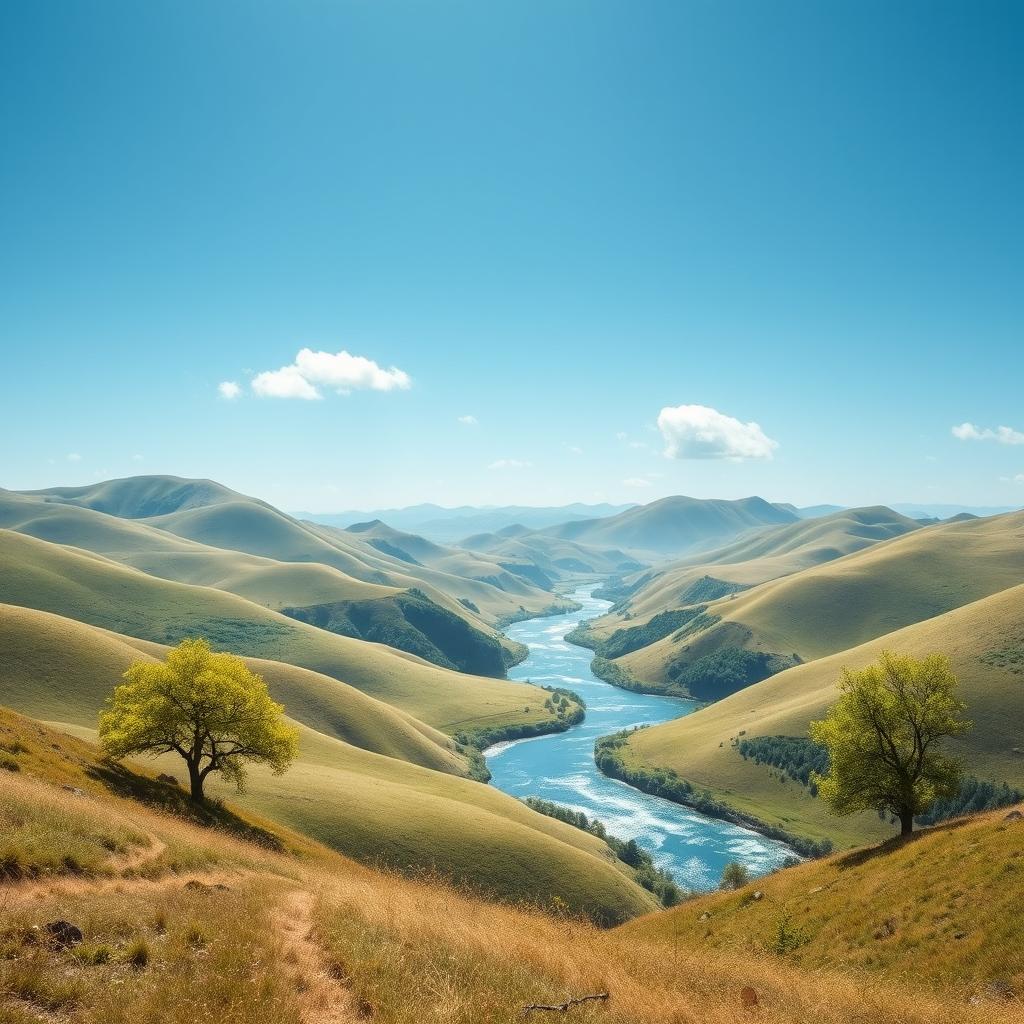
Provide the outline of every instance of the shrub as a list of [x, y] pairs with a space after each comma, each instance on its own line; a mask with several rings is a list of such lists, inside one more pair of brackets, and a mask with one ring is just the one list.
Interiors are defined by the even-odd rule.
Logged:
[[732, 861], [726, 865], [723, 870], [720, 882], [720, 888], [736, 890], [746, 886], [750, 880], [749, 872], [746, 866], [736, 861]]

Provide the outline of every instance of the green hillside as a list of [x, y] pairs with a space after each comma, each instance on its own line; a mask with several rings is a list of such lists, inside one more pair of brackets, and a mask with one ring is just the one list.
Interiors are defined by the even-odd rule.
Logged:
[[919, 622], [1011, 587], [1024, 580], [1024, 513], [1013, 513], [990, 518], [930, 526], [708, 604], [699, 629], [676, 632], [616, 662], [625, 673], [648, 684], [669, 684], [701, 659], [729, 657], [738, 650], [809, 661], [846, 649], [915, 622]]
[[[814, 839], [831, 838], [842, 846], [891, 835], [892, 828], [869, 813], [846, 819], [833, 818], [806, 787], [770, 767], [742, 757], [737, 743], [761, 736], [806, 737], [809, 721], [821, 717], [837, 695], [836, 685], [843, 667], [860, 668], [874, 661], [884, 649], [921, 656], [935, 651], [947, 654], [959, 679], [973, 730], [949, 743], [949, 750], [964, 760], [969, 775], [1024, 789], [1024, 702], [1020, 701], [1024, 677], [1024, 584], [846, 650], [780, 673], [683, 718], [634, 734], [622, 750], [625, 763], [644, 772], [669, 770], [733, 808], [762, 821]], [[924, 532], [910, 536], [912, 541], [924, 537]]]
[[617, 603], [613, 614], [593, 623], [593, 631], [603, 638], [627, 620], [644, 621], [665, 610], [705, 602], [848, 555], [883, 541], [920, 529], [920, 524], [885, 507], [847, 509], [815, 519], [761, 529], [717, 549], [690, 556], [666, 566], [628, 576], [610, 590]]
[[446, 732], [528, 726], [550, 720], [537, 689], [531, 685], [477, 677], [449, 671], [387, 647], [336, 635], [287, 617], [226, 592], [157, 579], [94, 554], [37, 540], [5, 530], [0, 532], [0, 592], [9, 603], [49, 611], [121, 633], [161, 643], [175, 643], [185, 636], [204, 636], [218, 647], [248, 656], [284, 661], [339, 679]]
[[[505, 899], [544, 899], [557, 895], [575, 908], [591, 907], [615, 920], [652, 908], [652, 901], [602, 843], [576, 829], [530, 810], [524, 804], [490, 787], [449, 773], [466, 770], [447, 738], [351, 688], [291, 666], [250, 659], [250, 666], [265, 676], [273, 694], [301, 726], [298, 762], [281, 778], [254, 767], [244, 797], [215, 782], [210, 791], [359, 859], [403, 869], [436, 870]], [[163, 656], [167, 650], [44, 613], [3, 606], [0, 618], [0, 702], [27, 714], [36, 714], [84, 739], [94, 740], [97, 713], [126, 666], [137, 657]], [[172, 754], [149, 762], [154, 769], [182, 777], [182, 761]]]

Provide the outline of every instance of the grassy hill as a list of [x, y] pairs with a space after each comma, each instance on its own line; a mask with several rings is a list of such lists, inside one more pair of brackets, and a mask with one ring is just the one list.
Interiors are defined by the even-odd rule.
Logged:
[[1024, 512], [989, 518], [930, 526], [706, 605], [700, 628], [673, 633], [620, 659], [620, 668], [640, 681], [656, 684], [670, 683], [698, 661], [744, 651], [808, 661], [844, 650], [915, 622], [922, 621], [1016, 585], [1024, 578]]
[[753, 956], [769, 951], [783, 953], [788, 962], [811, 971], [844, 969], [915, 985], [926, 983], [951, 986], [959, 1003], [985, 992], [989, 1008], [1024, 989], [1024, 965], [1019, 954], [1016, 906], [1024, 890], [1024, 820], [1002, 811], [961, 819], [922, 831], [907, 843], [892, 842], [873, 849], [862, 849], [777, 872], [737, 891], [713, 894], [693, 903], [627, 924], [620, 931], [624, 938], [675, 943], [698, 949], [744, 951]]
[[832, 655], [782, 672], [679, 720], [636, 733], [622, 750], [626, 763], [646, 771], [669, 769], [729, 806], [757, 819], [814, 839], [831, 838], [842, 846], [883, 837], [893, 829], [870, 813], [842, 820], [832, 817], [807, 788], [765, 765], [741, 757], [736, 742], [760, 736], [806, 737], [809, 721], [821, 717], [836, 697], [836, 685], [842, 666], [858, 668], [873, 662], [884, 648], [919, 656], [936, 651], [947, 654], [959, 679], [974, 729], [949, 744], [949, 749], [964, 760], [971, 775], [1024, 789], [1024, 703], [1020, 700], [1024, 679], [1024, 584]]
[[883, 506], [844, 510], [819, 518], [763, 529], [746, 535], [722, 547], [624, 578], [618, 586], [617, 603], [613, 614], [592, 624], [598, 636], [606, 636], [625, 621], [644, 621], [665, 610], [711, 600], [833, 560], [920, 528], [920, 524]]
[[[736, 1024], [755, 1015], [780, 1024], [875, 1022], [879, 1024], [1006, 1024], [1019, 1018], [1019, 1007], [1004, 998], [1018, 982], [1015, 903], [1021, 894], [1010, 822], [943, 832], [862, 867], [810, 865], [759, 881], [763, 899], [732, 909], [749, 894], [704, 897], [669, 915], [652, 915], [618, 929], [601, 930], [570, 915], [490, 902], [432, 876], [411, 880], [360, 866], [272, 823], [225, 812], [219, 830], [141, 802], [140, 798], [177, 810], [169, 792], [141, 769], [109, 774], [90, 746], [0, 710], [0, 739], [20, 768], [0, 790], [0, 862], [22, 868], [8, 877], [0, 916], [0, 1019], [9, 1024], [58, 1019], [69, 1024], [135, 1024], [213, 1017], [224, 1024], [327, 1024], [370, 1018], [388, 1024], [507, 1024], [524, 1019], [525, 1006], [604, 992], [611, 998], [576, 1007], [573, 1017], [612, 1024], [663, 1024], [667, 1021]], [[775, 931], [780, 901], [809, 902], [820, 899], [804, 926], [809, 934], [828, 907], [839, 926], [829, 935], [827, 922], [802, 947], [780, 956], [757, 938]], [[84, 941], [70, 947], [24, 940], [58, 917], [81, 926]], [[884, 944], [902, 950], [927, 981], [890, 969]], [[863, 967], [847, 972], [838, 954], [860, 939]], [[878, 940], [862, 936], [865, 923], [882, 930], [892, 917], [894, 934]], [[756, 991], [756, 1011], [744, 1005], [743, 989]], [[981, 946], [975, 926], [984, 912], [986, 935]], [[240, 838], [263, 835], [276, 849]]]
[[[293, 768], [281, 778], [255, 767], [244, 797], [211, 780], [210, 794], [230, 798], [240, 807], [290, 827], [356, 859], [414, 871], [434, 870], [506, 900], [559, 898], [575, 908], [613, 920], [652, 908], [651, 899], [603, 844], [583, 832], [535, 812], [497, 790], [451, 773], [467, 770], [447, 738], [351, 688], [287, 665], [250, 659], [300, 728], [300, 754]], [[97, 713], [126, 666], [138, 657], [162, 657], [167, 650], [45, 614], [5, 606], [0, 621], [0, 701], [89, 740], [94, 739]], [[182, 760], [166, 755], [151, 762], [153, 768], [183, 778]]]
[[630, 572], [642, 567], [635, 558], [615, 548], [605, 549], [519, 528], [513, 527], [498, 533], [478, 534], [463, 539], [460, 544], [466, 548], [488, 552], [507, 563], [532, 565], [553, 579], [559, 579], [578, 573], [621, 574]]
[[683, 496], [672, 496], [602, 519], [570, 522], [540, 531], [546, 534], [590, 545], [619, 548], [633, 553], [641, 552], [663, 557], [677, 555], [698, 548], [706, 549], [723, 543], [749, 530], [797, 521], [797, 514], [756, 497], [734, 501], [697, 499]]
[[340, 636], [290, 618], [223, 591], [162, 580], [91, 553], [2, 530], [0, 534], [0, 592], [9, 603], [49, 611], [124, 634], [161, 643], [175, 643], [186, 636], [204, 636], [216, 646], [244, 655], [283, 661], [339, 679], [450, 734], [484, 728], [533, 725], [549, 720], [537, 688], [519, 683], [471, 676], [446, 670], [388, 647]]
[[[316, 603], [317, 597], [294, 594], [294, 588], [302, 584], [311, 593], [342, 584], [349, 592], [328, 594], [323, 600], [371, 599], [382, 596], [380, 587], [396, 591], [417, 587], [441, 605], [481, 629], [525, 607], [538, 612], [552, 602], [552, 596], [511, 573], [489, 581], [493, 566], [480, 578], [459, 575], [392, 557], [348, 532], [298, 521], [265, 503], [209, 481], [160, 476], [143, 476], [103, 482], [89, 487], [18, 493], [0, 491], [0, 524], [54, 540], [100, 551], [125, 562], [145, 552], [148, 570], [187, 582], [207, 582], [188, 578], [188, 573], [207, 572], [207, 560], [194, 550], [176, 548], [164, 538], [174, 537], [240, 556], [236, 567], [225, 566], [217, 579], [235, 579], [254, 598], [275, 607]], [[82, 511], [102, 513], [150, 528], [145, 538], [125, 530], [115, 537], [96, 537], [105, 531], [116, 532], [114, 525], [100, 526], [99, 516], [81, 516]], [[245, 555], [304, 567], [279, 587], [273, 582], [274, 572], [266, 562], [257, 567]], [[463, 598], [479, 610], [472, 614]], [[20, 496], [21, 507], [10, 508]], [[324, 566], [341, 575], [326, 574]]]

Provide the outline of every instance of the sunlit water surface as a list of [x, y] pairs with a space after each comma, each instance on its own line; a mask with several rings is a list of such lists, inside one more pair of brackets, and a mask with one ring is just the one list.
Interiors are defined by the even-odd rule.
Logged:
[[564, 636], [583, 620], [603, 614], [611, 605], [590, 595], [595, 586], [589, 584], [572, 594], [583, 608], [565, 615], [527, 620], [509, 627], [506, 634], [529, 647], [529, 657], [509, 673], [511, 678], [574, 690], [586, 701], [586, 721], [564, 733], [497, 744], [485, 752], [493, 785], [516, 797], [536, 796], [565, 805], [604, 822], [612, 835], [634, 840], [650, 852], [658, 866], [669, 869], [680, 883], [692, 888], [712, 888], [718, 883], [724, 864], [734, 860], [745, 864], [752, 873], [764, 873], [779, 865], [791, 852], [787, 847], [741, 827], [710, 818], [666, 800], [643, 793], [598, 771], [593, 756], [595, 739], [634, 726], [661, 723], [690, 713], [696, 704], [682, 699], [632, 693], [598, 680], [589, 669], [592, 651], [567, 643]]

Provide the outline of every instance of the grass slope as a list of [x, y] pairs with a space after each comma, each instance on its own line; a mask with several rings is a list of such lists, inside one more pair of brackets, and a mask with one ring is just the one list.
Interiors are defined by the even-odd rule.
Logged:
[[[292, 769], [281, 778], [254, 767], [244, 797], [211, 779], [210, 794], [230, 798], [240, 807], [306, 834], [356, 859], [412, 871], [438, 870], [447, 877], [510, 901], [557, 898], [573, 909], [612, 921], [651, 909], [653, 903], [598, 839], [538, 813], [493, 788], [398, 757], [420, 754], [420, 760], [451, 770], [457, 761], [439, 742], [436, 755], [428, 752], [428, 741], [398, 715], [353, 691], [335, 696], [329, 722], [345, 739], [309, 728], [302, 720], [325, 719], [319, 681], [295, 676], [290, 667], [252, 661], [252, 667], [265, 674], [272, 691], [300, 726], [300, 754]], [[130, 640], [41, 613], [18, 611], [3, 616], [0, 700], [21, 710], [41, 714], [81, 739], [94, 740], [96, 714], [124, 666], [135, 658], [165, 653], [152, 644], [136, 649]], [[182, 760], [171, 755], [151, 761], [153, 768], [183, 778]]]
[[620, 930], [624, 938], [682, 944], [707, 950], [747, 951], [749, 955], [785, 949], [786, 961], [812, 971], [843, 968], [916, 984], [951, 985], [959, 1002], [985, 992], [993, 1002], [1024, 990], [1024, 962], [1020, 958], [1017, 907], [1024, 892], [1024, 821], [1005, 810], [951, 822], [919, 832], [909, 843], [892, 841], [880, 847], [841, 854], [775, 873], [737, 891], [715, 894], [685, 906], [626, 925]]
[[743, 589], [807, 569], [919, 529], [920, 524], [885, 507], [847, 509], [824, 517], [756, 531], [716, 550], [692, 556], [656, 570], [627, 577], [622, 582], [622, 589], [629, 594], [615, 609], [615, 613], [595, 622], [592, 628], [601, 637], [619, 627], [624, 619], [645, 621], [659, 612], [714, 598], [714, 590], [701, 586], [703, 580], [711, 579]]
[[621, 659], [620, 666], [639, 680], [656, 683], [670, 679], [673, 665], [683, 665], [721, 649], [734, 647], [809, 660], [842, 651], [915, 622], [922, 621], [1010, 587], [1024, 579], [1024, 512], [995, 517], [927, 527], [708, 605], [708, 611], [721, 619], [705, 631], [676, 639], [673, 635]]
[[870, 813], [847, 819], [835, 819], [803, 786], [751, 761], [745, 761], [731, 745], [742, 736], [806, 736], [809, 721], [820, 717], [836, 697], [836, 684], [843, 666], [859, 668], [873, 662], [884, 648], [919, 656], [936, 651], [949, 655], [975, 727], [966, 735], [949, 742], [949, 750], [963, 758], [971, 775], [1020, 787], [1024, 784], [1024, 699], [1024, 588], [1024, 584], [886, 635], [859, 646], [782, 672], [684, 718], [636, 733], [623, 750], [628, 764], [648, 769], [669, 768], [731, 806], [760, 819], [814, 839], [831, 838], [842, 846], [889, 835], [893, 829]]
[[387, 647], [339, 636], [297, 621], [226, 592], [176, 583], [152, 577], [91, 553], [38, 540], [8, 531], [0, 531], [0, 595], [9, 603], [49, 611], [121, 633], [162, 643], [175, 643], [185, 636], [204, 636], [217, 646], [243, 655], [283, 661], [339, 679], [446, 732], [548, 721], [539, 690], [529, 685], [465, 675], [441, 668]]
[[[685, 913], [697, 920], [706, 905], [726, 927], [715, 896], [685, 906], [678, 916], [654, 915], [619, 929], [601, 931], [570, 916], [495, 904], [431, 877], [411, 880], [364, 868], [272, 825], [284, 853], [277, 853], [111, 793], [90, 773], [97, 761], [90, 747], [0, 712], [0, 743], [25, 742], [16, 782], [0, 790], [0, 818], [10, 824], [3, 841], [61, 857], [65, 852], [91, 859], [85, 870], [8, 885], [0, 910], [0, 1019], [6, 1024], [55, 1019], [71, 1024], [119, 1024], [215, 1019], [226, 1024], [328, 1024], [369, 1018], [384, 1024], [511, 1024], [522, 1019], [527, 1004], [560, 1002], [570, 996], [609, 991], [611, 999], [578, 1007], [573, 1017], [610, 1024], [663, 1024], [667, 1021], [736, 1024], [752, 1017], [740, 994], [746, 986], [757, 989], [757, 1015], [778, 1024], [873, 1022], [880, 1024], [1005, 1024], [1019, 1018], [1018, 1008], [989, 993], [984, 966], [1013, 948], [1014, 909], [1007, 900], [1021, 895], [1018, 878], [1004, 873], [1005, 895], [994, 894], [987, 960], [975, 959], [973, 941], [936, 939], [926, 932], [908, 954], [920, 960], [941, 950], [942, 980], [890, 979], [884, 970], [844, 973], [841, 962], [814, 969], [739, 938], [735, 946], [676, 934]], [[872, 886], [850, 886], [860, 901], [836, 907], [837, 914], [885, 915], [881, 902], [907, 874], [905, 867], [878, 859]], [[81, 925], [85, 941], [71, 949], [24, 943], [24, 935], [59, 917]], [[978, 860], [1003, 848], [980, 831], [961, 846]], [[747, 911], [749, 923], [773, 913], [774, 890]], [[121, 781], [144, 793], [156, 785], [140, 771]], [[934, 866], [956, 870], [936, 847]], [[803, 867], [778, 878], [803, 884]], [[81, 787], [82, 796], [60, 790], [61, 784]]]

